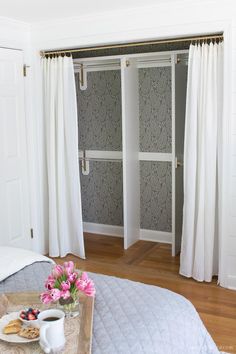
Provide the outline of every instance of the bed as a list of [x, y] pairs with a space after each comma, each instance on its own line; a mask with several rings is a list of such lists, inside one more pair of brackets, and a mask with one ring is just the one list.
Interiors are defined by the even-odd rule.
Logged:
[[[94, 280], [96, 287], [93, 333], [92, 354], [127, 354], [131, 353], [140, 354], [195, 354], [206, 353], [211, 354], [219, 352], [213, 340], [207, 331], [193, 305], [185, 298], [166, 289], [105, 275], [90, 273], [90, 277]], [[0, 293], [20, 291], [44, 291], [44, 282], [53, 265], [44, 259], [27, 265], [13, 274], [0, 281]]]

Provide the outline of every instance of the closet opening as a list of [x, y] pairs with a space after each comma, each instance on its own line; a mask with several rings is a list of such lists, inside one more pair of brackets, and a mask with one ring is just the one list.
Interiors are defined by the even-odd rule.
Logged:
[[188, 50], [180, 50], [157, 53], [147, 53], [79, 59], [74, 59], [74, 63], [77, 99], [80, 167], [81, 193], [84, 231], [101, 234], [124, 237], [124, 248], [126, 249], [139, 239], [143, 240], [168, 243], [172, 245], [172, 255], [179, 253], [181, 236], [183, 195], [183, 149]]

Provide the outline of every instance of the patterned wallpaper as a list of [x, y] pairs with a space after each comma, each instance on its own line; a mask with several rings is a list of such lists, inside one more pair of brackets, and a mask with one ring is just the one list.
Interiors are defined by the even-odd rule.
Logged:
[[78, 114], [79, 138], [79, 148], [82, 150], [122, 150], [122, 127], [121, 104], [121, 76], [118, 70], [111, 71], [93, 72], [89, 72], [87, 77], [88, 85], [87, 89], [83, 91], [79, 89], [78, 80], [79, 75], [75, 74], [76, 80], [77, 92]]
[[84, 58], [102, 56], [121, 55], [128, 54], [143, 53], [158, 52], [169, 51], [178, 50], [189, 49], [190, 44], [188, 40], [187, 42], [167, 43], [151, 44], [147, 42], [146, 46], [141, 46], [137, 44], [137, 46], [132, 47], [114, 48], [95, 50], [91, 50], [73, 53], [73, 58]]
[[81, 182], [81, 191], [82, 205], [83, 221], [88, 222], [98, 223], [112, 225], [123, 225], [123, 189], [122, 162], [90, 161], [90, 172], [87, 176], [80, 174]]
[[152, 230], [171, 232], [172, 222], [172, 185], [171, 162], [158, 162], [140, 161], [140, 178], [141, 184], [140, 189], [141, 221], [141, 228]]
[[[88, 222], [123, 226], [123, 197], [122, 168], [121, 163], [115, 162], [100, 162], [94, 161], [90, 163], [90, 174], [87, 176], [81, 175], [82, 204], [83, 214], [83, 221]], [[171, 163], [165, 162], [160, 162], [140, 161], [140, 180], [141, 182], [140, 189], [141, 220], [140, 224], [141, 228], [162, 231], [171, 232], [171, 212], [172, 208], [171, 171]]]
[[[105, 71], [103, 72], [92, 72], [88, 74], [88, 89], [82, 92], [78, 87], [78, 75], [76, 74], [79, 125], [79, 149], [96, 150], [122, 150], [121, 98], [120, 85], [120, 71]], [[139, 70], [140, 90], [140, 151], [171, 152], [171, 77], [170, 68], [151, 68]], [[122, 164], [118, 162], [90, 161], [90, 172], [88, 176], [81, 175], [82, 205], [84, 221], [112, 225], [123, 225], [123, 197]], [[171, 164], [164, 162], [142, 162], [140, 163], [141, 197], [141, 228], [163, 231], [171, 231]]]
[[156, 152], [171, 153], [171, 141], [172, 137], [171, 130], [172, 123], [171, 108], [171, 67], [160, 67], [158, 68], [147, 68], [139, 69], [139, 88], [140, 96], [139, 100], [140, 120], [140, 151], [145, 152]]

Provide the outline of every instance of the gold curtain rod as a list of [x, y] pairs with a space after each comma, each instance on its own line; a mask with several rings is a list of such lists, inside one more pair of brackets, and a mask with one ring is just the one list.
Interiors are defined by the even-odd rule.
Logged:
[[100, 50], [110, 49], [125, 48], [140, 46], [150, 45], [161, 44], [165, 44], [183, 42], [188, 42], [186, 41], [192, 42], [196, 41], [215, 40], [223, 40], [223, 35], [221, 34], [219, 35], [213, 35], [194, 37], [179, 38], [167, 40], [148, 41], [144, 42], [136, 42], [124, 44], [110, 45], [91, 47], [87, 47], [75, 49], [70, 49], [54, 51], [42, 51], [40, 52], [41, 56], [50, 55], [64, 54], [69, 53], [69, 54], [73, 53]]

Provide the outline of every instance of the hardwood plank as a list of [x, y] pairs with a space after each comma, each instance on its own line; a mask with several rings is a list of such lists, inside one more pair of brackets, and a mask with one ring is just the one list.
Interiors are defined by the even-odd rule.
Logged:
[[192, 279], [188, 279], [179, 275], [179, 256], [175, 257], [171, 257], [171, 246], [167, 244], [163, 244], [144, 241], [139, 241], [132, 246], [127, 250], [123, 250], [123, 240], [122, 238], [89, 234], [85, 234], [86, 261], [69, 254], [66, 258], [55, 258], [56, 262], [61, 263], [69, 259], [74, 261], [79, 268], [88, 271], [115, 276], [158, 286], [166, 288], [184, 296], [193, 303], [197, 310], [206, 327], [218, 346], [220, 350], [230, 353], [236, 353], [236, 292], [231, 290], [225, 289], [218, 286], [216, 278], [210, 283], [200, 283]]

